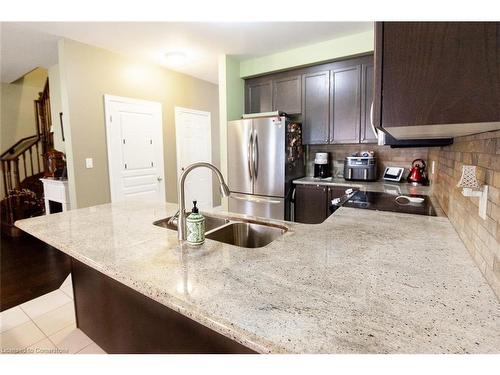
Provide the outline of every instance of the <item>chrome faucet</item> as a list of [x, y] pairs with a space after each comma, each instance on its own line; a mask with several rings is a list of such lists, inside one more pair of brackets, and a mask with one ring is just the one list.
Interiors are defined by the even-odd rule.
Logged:
[[228, 186], [227, 186], [221, 173], [216, 167], [209, 163], [203, 162], [199, 162], [190, 165], [184, 169], [180, 177], [179, 181], [178, 196], [179, 203], [178, 224], [177, 222], [178, 230], [178, 239], [181, 241], [186, 240], [186, 223], [185, 200], [185, 190], [184, 188], [185, 180], [190, 171], [199, 167], [205, 167], [211, 169], [216, 175], [219, 181], [220, 194], [224, 197], [230, 196], [230, 192]]

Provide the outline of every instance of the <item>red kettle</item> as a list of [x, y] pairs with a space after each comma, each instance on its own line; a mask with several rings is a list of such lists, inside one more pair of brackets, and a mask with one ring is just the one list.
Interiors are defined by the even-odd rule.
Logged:
[[426, 184], [427, 180], [425, 172], [426, 164], [424, 160], [422, 159], [417, 159], [412, 162], [412, 166], [408, 177], [408, 181], [414, 183]]

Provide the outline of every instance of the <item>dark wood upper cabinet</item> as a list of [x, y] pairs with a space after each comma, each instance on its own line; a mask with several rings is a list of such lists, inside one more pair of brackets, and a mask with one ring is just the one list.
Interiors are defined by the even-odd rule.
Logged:
[[373, 96], [373, 89], [374, 75], [372, 54], [358, 57], [321, 64], [247, 79], [245, 83], [245, 113], [265, 112], [271, 110], [280, 110], [297, 118], [302, 122], [303, 144], [354, 143], [368, 143], [377, 141], [370, 122], [370, 109]]
[[324, 144], [329, 142], [329, 130], [331, 126], [330, 105], [330, 71], [322, 71], [320, 72], [310, 73], [302, 75], [302, 102], [303, 100], [302, 128], [303, 144]]
[[377, 143], [377, 137], [375, 133], [375, 129], [372, 125], [371, 113], [373, 100], [374, 82], [374, 64], [372, 60], [371, 62], [362, 64], [361, 68], [361, 122], [360, 143]]
[[277, 110], [282, 111], [288, 114], [300, 114], [302, 111], [302, 92], [301, 88], [302, 84], [302, 80], [300, 75], [296, 75], [294, 76], [281, 78], [273, 80], [273, 110]]
[[272, 111], [273, 106], [272, 103], [272, 82], [270, 78], [269, 80], [262, 82], [258, 82], [247, 84], [245, 90], [245, 113], [254, 113], [267, 112]]
[[375, 55], [375, 102], [374, 115], [377, 126], [381, 127], [397, 138], [424, 137], [441, 137], [475, 133], [500, 128], [500, 22], [385, 22], [376, 24]]
[[351, 66], [332, 70], [331, 75], [332, 82], [331, 86], [332, 94], [332, 107], [333, 121], [331, 122], [329, 143], [359, 143], [360, 137], [361, 97], [360, 93], [361, 85], [361, 65], [355, 64]]

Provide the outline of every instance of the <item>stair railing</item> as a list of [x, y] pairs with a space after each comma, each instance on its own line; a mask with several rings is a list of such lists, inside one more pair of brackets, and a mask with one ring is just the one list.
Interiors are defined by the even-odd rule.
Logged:
[[45, 171], [46, 167], [42, 156], [53, 148], [53, 136], [51, 132], [51, 118], [50, 105], [49, 82], [47, 78], [43, 91], [39, 93], [39, 98], [34, 101], [36, 135], [26, 137], [20, 140], [1, 155], [0, 156], [3, 178], [3, 185], [6, 197], [10, 191], [19, 188], [22, 180], [34, 175]]
[[1, 201], [0, 207], [2, 231], [6, 228], [13, 228], [14, 220], [20, 216], [16, 213], [11, 201], [21, 189], [22, 181], [45, 171], [47, 167], [42, 156], [53, 148], [53, 136], [51, 132], [51, 120], [49, 87], [49, 83], [47, 78], [43, 91], [39, 94], [39, 98], [34, 101], [36, 134], [22, 139], [17, 142], [5, 152], [0, 155], [0, 164], [2, 171], [4, 193], [6, 198]]
[[0, 156], [3, 178], [4, 190], [6, 197], [11, 190], [19, 189], [22, 180], [29, 177], [44, 171], [43, 166], [43, 159], [41, 160], [42, 155], [40, 154], [41, 140], [42, 139], [35, 135], [34, 136], [23, 138]]

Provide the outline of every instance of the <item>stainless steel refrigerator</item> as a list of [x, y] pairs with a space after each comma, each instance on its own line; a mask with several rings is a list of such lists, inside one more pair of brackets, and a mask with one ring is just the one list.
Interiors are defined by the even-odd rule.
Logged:
[[292, 180], [305, 176], [305, 167], [300, 124], [292, 121], [283, 116], [275, 116], [250, 118], [228, 122], [228, 185], [231, 192], [229, 199], [229, 211], [263, 217], [286, 220], [292, 220], [291, 200], [293, 192]]

